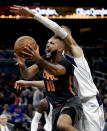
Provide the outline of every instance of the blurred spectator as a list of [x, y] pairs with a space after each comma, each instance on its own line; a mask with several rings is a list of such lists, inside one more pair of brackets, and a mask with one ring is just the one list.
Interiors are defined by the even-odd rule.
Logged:
[[21, 129], [22, 128], [22, 124], [24, 120], [23, 115], [22, 107], [20, 106], [19, 105], [20, 99], [17, 97], [15, 100], [14, 104], [12, 104], [9, 108], [9, 110], [8, 110], [11, 116], [11, 118], [10, 122], [14, 124], [15, 124], [17, 130], [18, 127], [19, 129], [19, 124]]
[[27, 113], [26, 114], [32, 119], [34, 115], [34, 111], [32, 105], [33, 104], [28, 104], [27, 108], [28, 106], [27, 111]]
[[107, 112], [107, 95], [105, 95], [103, 99], [103, 102], [104, 108]]
[[4, 104], [4, 105], [3, 109], [2, 114], [5, 114], [7, 117], [9, 113], [8, 114], [9, 105], [8, 104]]
[[8, 98], [5, 97], [3, 92], [0, 92], [0, 110], [2, 111], [3, 110], [3, 106], [6, 102], [6, 99]]
[[33, 100], [33, 93], [32, 88], [28, 87], [30, 88], [23, 91], [24, 95], [28, 102], [28, 104], [32, 104]]
[[8, 102], [9, 105], [12, 105], [14, 103], [15, 99], [17, 96], [15, 92], [12, 92], [9, 97]]
[[5, 114], [1, 114], [3, 115], [0, 115], [0, 131], [9, 131], [9, 130], [7, 126], [7, 118]]
[[[44, 98], [44, 96], [43, 89], [39, 89], [37, 88], [33, 95], [33, 107], [36, 108], [40, 102], [40, 100]], [[34, 88], [35, 88], [35, 87], [34, 86]]]
[[26, 98], [25, 98], [23, 93], [21, 91], [20, 96], [20, 105], [23, 106], [27, 106], [28, 103]]
[[102, 93], [103, 95], [107, 95], [107, 80], [105, 80], [102, 86]]

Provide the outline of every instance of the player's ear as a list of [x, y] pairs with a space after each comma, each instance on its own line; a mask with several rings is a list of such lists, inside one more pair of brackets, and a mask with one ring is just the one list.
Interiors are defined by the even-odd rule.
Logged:
[[58, 52], [61, 53], [63, 52], [63, 48], [61, 47], [59, 47]]

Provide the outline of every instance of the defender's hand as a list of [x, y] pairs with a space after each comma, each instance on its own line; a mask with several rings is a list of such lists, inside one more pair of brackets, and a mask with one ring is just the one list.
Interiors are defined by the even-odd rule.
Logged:
[[35, 13], [26, 8], [26, 7], [14, 5], [15, 6], [10, 7], [10, 12], [15, 13], [17, 15], [19, 15], [23, 17], [23, 18], [32, 17], [32, 19], [35, 15]]

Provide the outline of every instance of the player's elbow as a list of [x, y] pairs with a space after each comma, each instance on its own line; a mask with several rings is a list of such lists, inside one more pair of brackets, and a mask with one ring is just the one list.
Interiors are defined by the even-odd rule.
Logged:
[[27, 73], [24, 74], [21, 74], [22, 78], [28, 80], [26, 79], [30, 79], [34, 76]]

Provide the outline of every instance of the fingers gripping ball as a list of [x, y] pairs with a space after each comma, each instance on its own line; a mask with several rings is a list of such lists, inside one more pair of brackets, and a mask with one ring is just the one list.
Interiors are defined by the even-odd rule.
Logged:
[[28, 36], [21, 36], [23, 37], [18, 38], [15, 43], [14, 46], [14, 50], [17, 55], [21, 57], [22, 57], [22, 53], [21, 53], [26, 46], [29, 45], [33, 48], [31, 49], [35, 49], [36, 51], [37, 47], [37, 43], [36, 42], [32, 37]]

